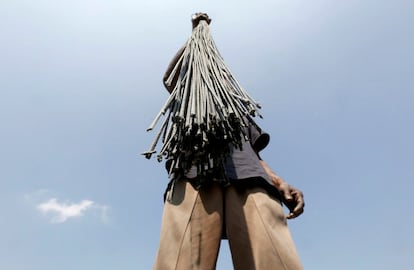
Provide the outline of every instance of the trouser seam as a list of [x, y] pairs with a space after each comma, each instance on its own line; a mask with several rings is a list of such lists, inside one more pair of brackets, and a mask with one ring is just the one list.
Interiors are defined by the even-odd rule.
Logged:
[[177, 270], [178, 264], [179, 261], [182, 254], [182, 248], [184, 241], [184, 239], [191, 223], [191, 220], [193, 215], [197, 200], [198, 200], [199, 194], [197, 191], [197, 196], [194, 203], [193, 204], [190, 216], [183, 234], [180, 243], [178, 251], [179, 249], [179, 251], [176, 262], [174, 269]]
[[252, 197], [254, 205], [256, 209], [256, 213], [257, 212], [262, 223], [268, 238], [269, 238], [270, 241], [273, 249], [277, 254], [281, 263], [282, 263], [284, 269], [287, 270], [289, 270], [288, 269], [285, 264], [279, 252], [278, 248], [276, 248], [273, 242], [273, 238], [272, 238], [270, 233], [269, 233], [266, 225], [263, 219], [262, 215], [256, 202], [255, 197], [250, 195]]

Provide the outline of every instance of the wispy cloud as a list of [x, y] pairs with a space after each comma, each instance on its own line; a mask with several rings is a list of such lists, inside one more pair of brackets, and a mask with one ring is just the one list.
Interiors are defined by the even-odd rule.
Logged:
[[70, 218], [81, 217], [87, 209], [88, 210], [95, 202], [88, 200], [84, 200], [77, 204], [73, 204], [59, 203], [56, 198], [52, 198], [45, 202], [40, 204], [36, 207], [45, 214], [50, 213], [53, 215], [52, 222], [57, 223], [61, 223], [66, 221]]
[[51, 215], [51, 223], [61, 223], [65, 222], [69, 219], [73, 218], [77, 218], [83, 216], [85, 212], [89, 211], [93, 209], [101, 211], [101, 219], [106, 223], [108, 219], [107, 214], [108, 207], [99, 205], [94, 202], [90, 200], [83, 200], [78, 203], [64, 203], [58, 202], [57, 198], [52, 198], [44, 202], [37, 205], [37, 209], [43, 213], [47, 215]]

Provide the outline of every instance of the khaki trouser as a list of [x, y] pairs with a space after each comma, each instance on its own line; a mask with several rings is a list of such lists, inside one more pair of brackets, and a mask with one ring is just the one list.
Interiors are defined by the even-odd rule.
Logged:
[[228, 238], [233, 261], [234, 269], [239, 270], [297, 270], [302, 269], [295, 247], [290, 235], [282, 207], [278, 201], [268, 196], [265, 190], [259, 187], [240, 191], [231, 186], [227, 188], [223, 188], [217, 184], [197, 192], [187, 181], [177, 181], [172, 198], [165, 203], [159, 249], [153, 270], [211, 270], [215, 269], [223, 227]]

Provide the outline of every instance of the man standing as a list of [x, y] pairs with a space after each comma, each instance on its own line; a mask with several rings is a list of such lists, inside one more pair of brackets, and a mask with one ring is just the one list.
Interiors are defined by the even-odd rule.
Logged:
[[[287, 184], [282, 178], [272, 171], [265, 161], [260, 158], [259, 152], [267, 146], [270, 136], [255, 125], [251, 124], [243, 129], [248, 138], [241, 147], [230, 146], [230, 152], [223, 165], [226, 181], [222, 181], [222, 175], [209, 175], [210, 179], [204, 179], [201, 186], [197, 173], [197, 169], [193, 167], [186, 171], [174, 174], [166, 192], [159, 248], [153, 270], [164, 270], [215, 269], [221, 239], [227, 238], [230, 245], [234, 268], [238, 270], [250, 269], [263, 270], [275, 269], [279, 270], [298, 270], [302, 267], [285, 220], [299, 216], [304, 210], [303, 193]], [[176, 54], [171, 62], [164, 77], [164, 84], [170, 93], [174, 88], [177, 78], [173, 79], [172, 83], [166, 82], [182, 53], [183, 49]], [[198, 13], [192, 19], [193, 29], [203, 20], [209, 24], [211, 20], [205, 13]], [[282, 203], [288, 207], [290, 212], [286, 217], [283, 211]]]

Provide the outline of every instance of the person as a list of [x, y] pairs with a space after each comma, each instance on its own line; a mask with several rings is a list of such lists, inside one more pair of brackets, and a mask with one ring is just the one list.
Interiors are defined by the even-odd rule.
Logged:
[[[245, 126], [245, 133], [249, 135], [249, 141], [244, 142], [241, 148], [231, 147], [231, 151], [224, 165], [226, 176], [230, 181], [230, 185], [222, 185], [216, 178], [201, 187], [194, 184], [197, 180], [197, 174], [194, 168], [175, 177], [167, 188], [163, 213], [159, 246], [153, 269], [158, 270], [178, 270], [201, 269], [206, 270], [215, 269], [221, 241], [224, 237], [229, 240], [234, 269], [241, 270], [249, 269], [264, 270], [274, 269], [279, 270], [298, 270], [302, 268], [297, 252], [289, 231], [286, 220], [295, 218], [304, 212], [304, 200], [302, 192], [290, 185], [273, 171], [264, 160], [260, 158], [259, 152], [267, 146], [270, 136], [255, 125]], [[184, 50], [180, 49], [171, 62], [166, 72], [163, 80], [166, 88], [170, 93], [174, 88], [177, 77], [170, 85], [166, 81]], [[211, 19], [204, 13], [199, 13], [192, 17], [193, 29], [202, 19], [210, 23]], [[286, 205], [290, 212], [285, 216], [282, 204]]]

